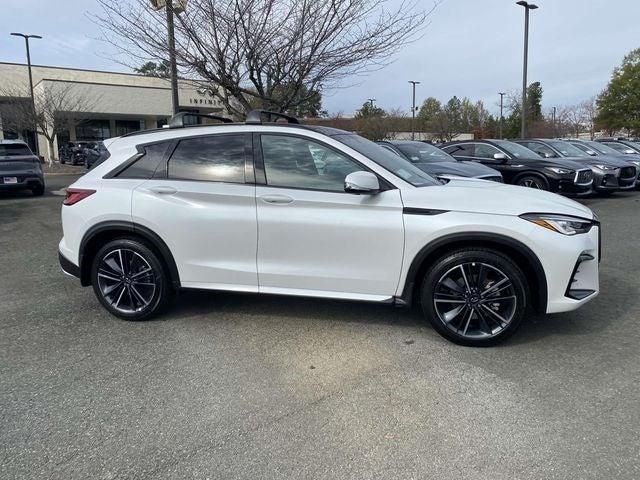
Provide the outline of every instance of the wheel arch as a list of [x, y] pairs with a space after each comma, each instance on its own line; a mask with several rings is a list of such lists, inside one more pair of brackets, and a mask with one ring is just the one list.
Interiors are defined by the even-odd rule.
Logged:
[[525, 170], [527, 171], [520, 172], [515, 176], [513, 178], [512, 183], [515, 184], [522, 178], [528, 176], [534, 176], [542, 179], [550, 188], [552, 183], [550, 178], [544, 174], [538, 171], [534, 170]]
[[547, 301], [548, 296], [546, 274], [538, 258], [530, 248], [521, 242], [510, 237], [498, 234], [482, 232], [446, 234], [424, 246], [415, 256], [409, 268], [400, 299], [402, 303], [408, 304], [412, 303], [421, 281], [430, 265], [437, 259], [448, 252], [462, 248], [491, 248], [510, 257], [523, 272], [528, 283], [532, 306], [536, 312], [542, 313], [546, 311]]
[[180, 288], [180, 279], [175, 260], [169, 248], [159, 235], [147, 227], [132, 222], [120, 221], [105, 221], [92, 226], [85, 234], [80, 244], [79, 257], [80, 280], [83, 286], [91, 286], [91, 266], [95, 255], [101, 246], [107, 242], [117, 238], [136, 238], [141, 240], [154, 250], [163, 262], [166, 272], [175, 288]]

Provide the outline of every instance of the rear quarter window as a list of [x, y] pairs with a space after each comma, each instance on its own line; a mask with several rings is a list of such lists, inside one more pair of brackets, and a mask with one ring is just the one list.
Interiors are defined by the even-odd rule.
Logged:
[[150, 144], [142, 147], [142, 155], [133, 163], [120, 172], [117, 176], [117, 178], [135, 179], [148, 179], [152, 178], [163, 160], [169, 144], [169, 142], [161, 142], [163, 143]]

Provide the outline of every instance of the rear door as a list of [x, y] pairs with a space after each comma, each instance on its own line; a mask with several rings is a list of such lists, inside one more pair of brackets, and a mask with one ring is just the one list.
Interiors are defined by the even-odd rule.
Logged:
[[366, 170], [364, 166], [331, 146], [308, 137], [271, 133], [255, 134], [257, 216], [258, 220], [258, 273], [261, 292], [382, 300], [393, 296], [397, 288], [402, 262], [404, 235], [401, 200], [399, 190], [391, 188], [376, 194], [355, 195], [344, 191], [344, 179], [350, 172]]
[[174, 256], [182, 285], [186, 287], [237, 290], [242, 291], [257, 291], [256, 247], [257, 243], [257, 230], [255, 192], [251, 156], [251, 134], [229, 133], [182, 138], [169, 149], [162, 164], [152, 179], [148, 180], [135, 189], [132, 201], [132, 220], [151, 229], [165, 241]]

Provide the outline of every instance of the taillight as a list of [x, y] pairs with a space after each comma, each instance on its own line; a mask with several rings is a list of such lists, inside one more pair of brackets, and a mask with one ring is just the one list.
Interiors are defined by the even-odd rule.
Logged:
[[96, 192], [96, 190], [75, 188], [67, 188], [66, 191], [66, 197], [63, 202], [63, 204], [68, 206], [73, 205], [88, 197]]

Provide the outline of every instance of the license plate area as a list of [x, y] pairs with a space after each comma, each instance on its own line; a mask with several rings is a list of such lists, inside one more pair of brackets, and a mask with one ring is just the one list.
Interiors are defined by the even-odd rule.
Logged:
[[3, 177], [3, 183], [6, 184], [17, 184], [18, 182], [18, 181], [17, 177]]

